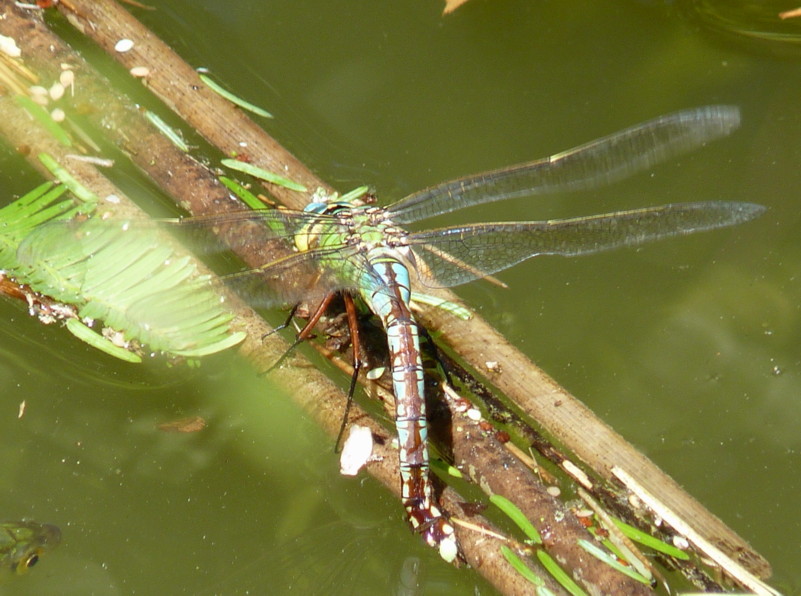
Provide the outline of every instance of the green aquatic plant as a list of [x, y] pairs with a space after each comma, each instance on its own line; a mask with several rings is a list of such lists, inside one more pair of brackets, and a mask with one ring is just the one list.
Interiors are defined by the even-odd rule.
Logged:
[[[220, 351], [240, 342], [246, 334], [231, 332], [230, 325], [233, 316], [226, 307], [217, 286], [208, 275], [199, 274], [196, 263], [188, 256], [178, 254], [174, 245], [143, 225], [129, 227], [122, 220], [113, 225], [99, 219], [75, 218], [94, 209], [94, 204], [76, 199], [74, 191], [64, 199], [65, 187], [48, 183], [40, 186], [0, 211], [0, 267], [17, 282], [30, 288], [31, 292], [70, 307], [59, 311], [60, 317], [68, 319], [68, 329], [82, 340], [117, 357], [132, 361], [141, 361], [137, 346], [146, 345], [149, 350], [175, 356], [194, 358]], [[97, 321], [102, 321], [103, 333], [95, 331]]]

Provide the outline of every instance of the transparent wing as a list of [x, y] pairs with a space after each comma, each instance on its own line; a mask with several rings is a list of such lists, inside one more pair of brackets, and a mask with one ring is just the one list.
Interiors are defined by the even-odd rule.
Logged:
[[[366, 286], [374, 292], [393, 293], [356, 247], [345, 242], [351, 231], [338, 216], [283, 209], [258, 211], [241, 211], [175, 220], [156, 222], [157, 226], [165, 228], [198, 252], [204, 252], [246, 247], [250, 252], [258, 251], [266, 264], [220, 277], [222, 282], [255, 307], [272, 308], [320, 300], [330, 292], [342, 290], [355, 291]], [[303, 236], [307, 244], [320, 247], [298, 252], [294, 243]]]
[[[51, 255], [59, 255], [58, 279], [53, 283], [71, 291], [72, 300], [79, 300], [87, 267], [93, 263], [91, 255], [116, 245], [116, 267], [132, 278], [132, 268], [143, 262], [142, 255], [126, 247], [139, 245], [139, 241], [146, 238], [152, 243], [159, 233], [170, 232], [195, 252], [206, 253], [245, 247], [265, 261], [264, 265], [220, 276], [221, 283], [255, 307], [270, 308], [288, 306], [304, 301], [316, 301], [332, 291], [358, 289], [361, 283], [381, 287], [383, 283], [363, 256], [353, 247], [336, 241], [348, 231], [336, 217], [296, 211], [272, 210], [262, 212], [246, 211], [174, 220], [73, 220], [48, 223], [29, 236], [18, 249], [18, 258], [24, 263], [41, 263]], [[295, 235], [307, 233], [309, 242], [319, 235], [329, 235], [324, 247], [298, 252], [294, 247]], [[169, 258], [171, 254], [168, 249], [161, 258]], [[164, 235], [163, 242], [168, 243], [170, 238]]]
[[418, 262], [417, 268], [420, 282], [428, 287], [446, 287], [458, 285], [498, 272], [524, 260], [539, 255], [575, 256], [594, 253], [626, 246], [634, 246], [661, 239], [739, 224], [759, 216], [766, 208], [756, 204], [729, 202], [700, 202], [675, 204], [569, 219], [548, 221], [475, 224], [442, 228], [412, 234], [410, 240]]
[[342, 234], [348, 231], [337, 217], [333, 216], [286, 209], [266, 209], [235, 211], [202, 216], [163, 220], [150, 220], [131, 222], [119, 222], [125, 229], [134, 228], [147, 230], [157, 228], [174, 235], [195, 252], [205, 254], [240, 248], [258, 249], [275, 241], [283, 241], [285, 247], [293, 247], [296, 236], [312, 229], [323, 230], [329, 234]]
[[[369, 286], [376, 292], [392, 293], [358, 249], [343, 240], [351, 234], [349, 228], [336, 216], [289, 210], [249, 211], [182, 219], [174, 222], [161, 222], [193, 248], [202, 252], [210, 247], [215, 250], [243, 247], [253, 251], [259, 251], [265, 261], [264, 265], [222, 276], [221, 281], [253, 306], [265, 308], [288, 306], [304, 301], [313, 302], [320, 300], [329, 293], [340, 290], [355, 291], [364, 286]], [[299, 252], [294, 248], [298, 236], [304, 236], [308, 244], [321, 247]], [[214, 229], [215, 235], [207, 241], [209, 229]]]
[[412, 194], [388, 207], [394, 221], [402, 225], [469, 206], [511, 198], [540, 194], [588, 189], [623, 179], [635, 173], [649, 168], [674, 156], [699, 147], [709, 141], [729, 134], [738, 127], [740, 121], [738, 108], [730, 106], [709, 106], [663, 116], [544, 159], [466, 177], [443, 183]]
[[386, 288], [384, 284], [364, 257], [352, 247], [317, 249], [292, 254], [261, 267], [222, 276], [220, 280], [228, 288], [234, 291], [254, 307], [271, 308], [293, 305], [302, 302], [316, 303], [331, 292], [342, 290], [357, 291], [362, 283], [371, 283], [377, 288]]
[[68, 242], [81, 238], [85, 245], [90, 246], [83, 233], [91, 227], [109, 234], [115, 233], [143, 235], [165, 233], [174, 236], [194, 252], [201, 254], [207, 254], [245, 247], [261, 247], [275, 241], [282, 241], [285, 247], [292, 248], [297, 235], [307, 230], [323, 230], [329, 234], [347, 234], [347, 229], [337, 217], [333, 216], [286, 209], [270, 209], [261, 211], [251, 210], [235, 211], [204, 216], [167, 219], [136, 219], [114, 218], [103, 220], [96, 218], [85, 220], [74, 219], [57, 221], [48, 223], [46, 236]]

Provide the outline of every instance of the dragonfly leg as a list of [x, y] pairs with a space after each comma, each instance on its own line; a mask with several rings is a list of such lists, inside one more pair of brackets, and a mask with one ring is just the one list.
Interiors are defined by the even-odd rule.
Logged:
[[261, 336], [262, 341], [268, 337], [280, 331], [289, 327], [292, 321], [295, 316], [299, 306], [300, 305], [296, 304], [292, 306], [292, 307], [285, 321], [276, 327]]
[[[320, 303], [299, 333], [296, 336], [293, 342], [277, 361], [261, 374], [267, 374], [282, 364], [296, 348], [308, 338], [334, 297], [336, 293], [329, 293]], [[298, 305], [294, 305], [289, 316], [285, 322], [269, 333], [264, 336], [264, 337], [284, 328], [288, 327], [298, 308]]]
[[[352, 296], [344, 292], [343, 296], [351, 338], [351, 345], [353, 352], [353, 371], [350, 382], [345, 410], [335, 444], [335, 452], [339, 452], [339, 447], [346, 427], [356, 385], [361, 368], [359, 332], [356, 307]], [[335, 293], [329, 293], [318, 306], [312, 314], [291, 345], [282, 355], [265, 373], [266, 374], [282, 364], [295, 348], [308, 338], [335, 296]], [[299, 306], [295, 305], [291, 310], [290, 315], [284, 323], [269, 333], [288, 327]]]
[[335, 452], [339, 452], [339, 447], [346, 427], [350, 410], [353, 400], [356, 385], [362, 364], [360, 356], [360, 340], [356, 308], [353, 298], [350, 294], [345, 293], [343, 296], [345, 305], [351, 339], [351, 346], [353, 354], [353, 370], [348, 392], [345, 410], [343, 415], [340, 429], [338, 433], [335, 445]]

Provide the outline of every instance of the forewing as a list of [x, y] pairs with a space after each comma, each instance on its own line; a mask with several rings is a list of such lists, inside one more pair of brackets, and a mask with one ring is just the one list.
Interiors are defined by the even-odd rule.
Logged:
[[709, 141], [727, 135], [739, 126], [739, 109], [732, 106], [707, 106], [700, 108], [669, 114], [546, 158], [454, 180], [419, 191], [389, 206], [388, 210], [396, 223], [405, 224], [466, 207], [505, 199], [549, 193], [584, 190], [621, 180], [635, 173], [649, 168], [672, 157], [699, 147]]
[[283, 246], [288, 249], [294, 246], [295, 237], [299, 234], [306, 232], [314, 226], [321, 227], [332, 233], [340, 232], [343, 228], [339, 220], [335, 217], [294, 210], [279, 209], [236, 211], [205, 216], [191, 217], [163, 220], [149, 220], [132, 222], [128, 225], [144, 228], [159, 228], [176, 236], [179, 240], [196, 253], [205, 254], [241, 248], [257, 249], [276, 241], [284, 243], [276, 248]]
[[[358, 283], [350, 279], [362, 265], [349, 248], [329, 241], [325, 248], [299, 252], [293, 247], [296, 234], [307, 233], [306, 240], [314, 245], [313, 229], [324, 229], [330, 238], [343, 229], [337, 218], [297, 211], [266, 210], [264, 212], [246, 211], [176, 220], [145, 220], [99, 219], [62, 221], [46, 224], [22, 243], [17, 255], [23, 263], [41, 263], [45, 255], [59, 254], [60, 266], [58, 285], [63, 286], [72, 278], [63, 276], [73, 271], [60, 264], [71, 254], [75, 280], [82, 280], [92, 255], [112, 242], [119, 244], [127, 238], [140, 240], [144, 237], [157, 238], [162, 234], [161, 241], [168, 245], [174, 236], [195, 252], [208, 253], [234, 248], [257, 253], [265, 261], [264, 265], [220, 277], [221, 281], [255, 306], [267, 308], [287, 306], [305, 300], [314, 300], [332, 291], [354, 287]], [[121, 270], [138, 261], [140, 256], [133, 250], [118, 250], [118, 263]], [[69, 285], [76, 300], [80, 297], [80, 282]], [[351, 268], [342, 267], [348, 258], [353, 260]]]

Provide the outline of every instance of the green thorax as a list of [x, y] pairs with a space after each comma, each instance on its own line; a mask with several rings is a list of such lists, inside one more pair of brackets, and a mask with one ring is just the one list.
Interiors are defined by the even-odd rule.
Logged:
[[[334, 200], [326, 203], [313, 202], [306, 207], [305, 211], [326, 216], [310, 223], [295, 235], [295, 244], [299, 251], [306, 251], [316, 248], [327, 249], [350, 247], [358, 252], [365, 254], [378, 247], [402, 249], [408, 246], [408, 233], [394, 224], [390, 219], [387, 211], [381, 207], [364, 206], [352, 201], [340, 201]], [[338, 225], [332, 226], [329, 217], [334, 217]]]

